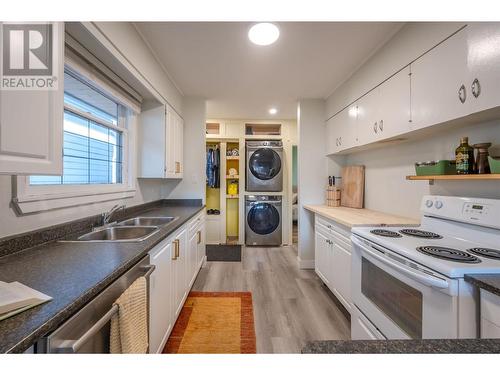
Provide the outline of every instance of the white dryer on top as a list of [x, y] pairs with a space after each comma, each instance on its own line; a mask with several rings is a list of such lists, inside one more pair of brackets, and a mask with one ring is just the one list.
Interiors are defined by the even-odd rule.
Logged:
[[283, 145], [282, 141], [268, 140], [270, 141], [246, 141], [246, 190], [250, 192], [281, 192], [283, 189]]

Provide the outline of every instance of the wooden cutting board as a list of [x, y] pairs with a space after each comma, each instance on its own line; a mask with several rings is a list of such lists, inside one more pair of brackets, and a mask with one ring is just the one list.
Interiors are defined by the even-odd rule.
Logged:
[[365, 172], [365, 166], [349, 166], [342, 169], [342, 182], [341, 205], [342, 206], [354, 208], [363, 208], [364, 198]]

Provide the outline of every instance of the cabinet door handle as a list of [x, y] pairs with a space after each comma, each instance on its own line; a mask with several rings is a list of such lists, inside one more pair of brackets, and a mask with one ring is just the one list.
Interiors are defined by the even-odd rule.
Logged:
[[173, 245], [172, 256], [171, 260], [175, 260], [177, 259], [176, 254], [177, 253], [176, 250], [175, 240], [172, 245]]
[[373, 129], [376, 134], [378, 131], [378, 126], [377, 128], [378, 124], [376, 121], [373, 126]]
[[383, 120], [380, 120], [379, 125], [380, 132], [381, 131], [383, 131], [383, 128], [384, 124]]
[[201, 242], [201, 231], [198, 231], [197, 234], [198, 238], [197, 239], [197, 244], [200, 244]]
[[180, 255], [180, 241], [181, 240], [177, 239], [172, 243], [174, 243], [175, 257], [175, 259], [178, 259]]
[[462, 84], [458, 92], [459, 99], [462, 104], [464, 104], [466, 100], [466, 89], [464, 85]]
[[475, 78], [472, 84], [472, 88], [471, 86], [473, 96], [476, 98], [478, 98], [481, 93], [481, 86], [479, 80], [476, 78]]

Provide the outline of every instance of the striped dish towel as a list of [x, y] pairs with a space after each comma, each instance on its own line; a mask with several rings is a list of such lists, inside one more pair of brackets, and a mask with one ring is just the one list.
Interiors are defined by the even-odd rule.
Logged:
[[145, 277], [140, 277], [115, 301], [114, 305], [118, 305], [119, 308], [118, 313], [113, 316], [111, 320], [110, 341], [110, 352], [113, 354], [128, 353], [143, 354], [147, 353], [148, 347], [148, 323], [147, 300], [147, 282]]

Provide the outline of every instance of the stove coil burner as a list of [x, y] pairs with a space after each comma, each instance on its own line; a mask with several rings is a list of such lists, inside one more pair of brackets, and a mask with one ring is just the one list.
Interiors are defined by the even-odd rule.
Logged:
[[467, 250], [468, 251], [476, 255], [483, 256], [488, 258], [500, 260], [500, 250], [491, 249], [487, 248], [472, 248]]
[[447, 260], [466, 263], [479, 263], [482, 261], [475, 256], [463, 251], [453, 249], [444, 247], [430, 246], [422, 246], [416, 248], [416, 250], [427, 255], [442, 259]]
[[395, 238], [402, 237], [402, 235], [396, 232], [388, 230], [382, 229], [374, 229], [376, 230], [371, 230], [370, 233], [380, 236], [386, 237], [390, 237]]
[[443, 237], [433, 232], [432, 232], [415, 229], [403, 229], [399, 231], [399, 232], [403, 234], [420, 238], [431, 239], [440, 239]]

